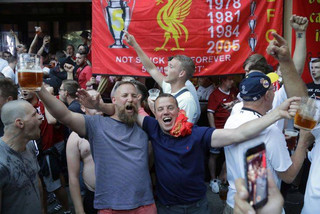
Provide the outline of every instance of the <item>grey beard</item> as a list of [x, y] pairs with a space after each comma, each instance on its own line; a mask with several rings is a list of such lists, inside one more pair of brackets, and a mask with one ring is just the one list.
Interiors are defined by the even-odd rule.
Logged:
[[137, 119], [137, 111], [135, 107], [134, 110], [134, 114], [131, 116], [127, 115], [124, 108], [120, 109], [118, 113], [118, 117], [120, 120], [121, 121], [129, 126], [131, 126], [132, 127], [135, 123]]

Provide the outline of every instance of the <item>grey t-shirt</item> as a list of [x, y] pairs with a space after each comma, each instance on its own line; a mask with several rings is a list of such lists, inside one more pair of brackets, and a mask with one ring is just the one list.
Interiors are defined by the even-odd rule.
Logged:
[[32, 140], [28, 143], [25, 151], [20, 153], [13, 150], [4, 142], [0, 138], [0, 187], [2, 191], [1, 212], [3, 214], [14, 214], [18, 213], [20, 214], [41, 213], [41, 200], [39, 190], [39, 186], [37, 176], [40, 168], [37, 161], [35, 148]]
[[148, 138], [146, 133], [136, 124], [132, 127], [109, 117], [95, 116], [90, 116], [84, 115], [85, 119], [87, 136], [91, 146], [92, 155], [95, 163], [96, 184], [94, 206], [97, 209], [104, 209], [127, 210], [154, 203], [152, 191], [152, 187], [148, 167]]

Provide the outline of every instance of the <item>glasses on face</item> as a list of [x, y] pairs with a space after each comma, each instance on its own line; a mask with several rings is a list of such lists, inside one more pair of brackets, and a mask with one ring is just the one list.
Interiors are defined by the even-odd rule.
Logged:
[[65, 89], [59, 88], [59, 91], [67, 91]]

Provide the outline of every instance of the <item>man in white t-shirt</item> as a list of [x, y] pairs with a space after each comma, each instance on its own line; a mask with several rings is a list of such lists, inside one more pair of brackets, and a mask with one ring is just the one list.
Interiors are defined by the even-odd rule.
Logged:
[[141, 48], [132, 35], [126, 32], [124, 37], [127, 43], [132, 46], [135, 50], [144, 66], [148, 72], [157, 83], [161, 86], [164, 93], [169, 93], [175, 97], [178, 102], [179, 108], [185, 110], [189, 122], [196, 123], [198, 120], [201, 114], [199, 102], [195, 92], [195, 97], [193, 96], [188, 88], [190, 85], [187, 88], [186, 83], [192, 76], [195, 70], [195, 65], [192, 59], [184, 55], [177, 55], [169, 59], [166, 76], [162, 75], [157, 68], [151, 61]]
[[[256, 138], [246, 141], [240, 144], [236, 144], [225, 147], [225, 151], [227, 171], [227, 178], [230, 185], [227, 198], [227, 205], [224, 213], [233, 213], [234, 201], [234, 196], [236, 192], [235, 185], [235, 180], [238, 178], [245, 178], [244, 159], [244, 154], [248, 149], [265, 142], [267, 155], [266, 154], [267, 166], [271, 171], [276, 184], [280, 189], [281, 180], [287, 183], [291, 183], [298, 173], [306, 156], [306, 152], [309, 145], [312, 141], [309, 141], [310, 132], [305, 132], [301, 131], [299, 141], [295, 153], [290, 157], [287, 148], [285, 138], [280, 129], [276, 125], [271, 125], [257, 136]], [[244, 123], [262, 116], [266, 114], [272, 107], [272, 103], [274, 96], [273, 86], [269, 77], [260, 72], [250, 72], [240, 84], [240, 95], [243, 100], [244, 105], [240, 112], [234, 114], [229, 117], [224, 127], [228, 129], [238, 127]], [[292, 60], [287, 62], [294, 67]]]

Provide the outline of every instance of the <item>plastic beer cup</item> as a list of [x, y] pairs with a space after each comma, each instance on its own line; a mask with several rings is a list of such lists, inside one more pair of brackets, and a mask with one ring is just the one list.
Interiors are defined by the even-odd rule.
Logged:
[[295, 116], [294, 121], [294, 126], [299, 129], [310, 130], [311, 130], [316, 126], [318, 122], [319, 114], [318, 109], [316, 105], [316, 100], [312, 98], [307, 97], [303, 97], [301, 100], [301, 103], [299, 108]]

